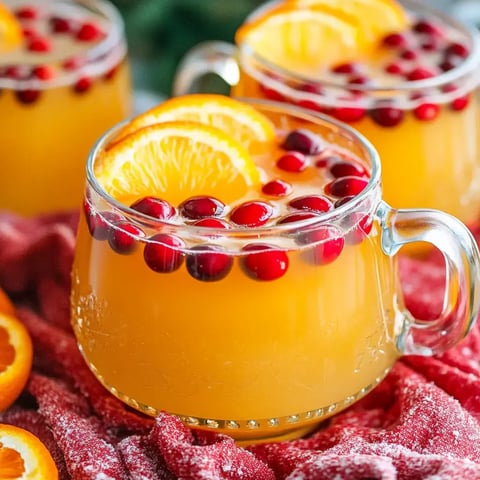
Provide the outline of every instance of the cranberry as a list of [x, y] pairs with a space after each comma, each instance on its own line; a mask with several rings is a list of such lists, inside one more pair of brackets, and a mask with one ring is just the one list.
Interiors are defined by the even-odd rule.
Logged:
[[388, 73], [394, 75], [404, 75], [405, 73], [405, 67], [399, 62], [393, 62], [386, 65], [385, 70]]
[[33, 68], [32, 73], [33, 76], [41, 80], [49, 80], [55, 77], [55, 70], [51, 67], [47, 65], [41, 65], [43, 66], [38, 66]]
[[367, 175], [367, 170], [361, 165], [348, 161], [344, 160], [340, 160], [332, 164], [329, 170], [333, 177], [337, 178], [341, 177], [350, 176], [356, 176], [361, 177]]
[[192, 225], [196, 226], [212, 228], [217, 228], [224, 229], [229, 228], [229, 224], [225, 221], [221, 219], [217, 218], [207, 217], [205, 218], [199, 219], [192, 223]]
[[342, 197], [354, 195], [357, 195], [362, 192], [368, 183], [368, 179], [363, 178], [355, 176], [344, 176], [346, 177], [341, 177], [334, 180], [325, 186], [325, 192], [329, 195], [336, 197]]
[[253, 252], [246, 254], [242, 260], [242, 266], [247, 275], [256, 280], [265, 281], [271, 281], [282, 277], [288, 271], [289, 261], [287, 253], [272, 246], [264, 244], [250, 244], [241, 249], [245, 252]]
[[261, 226], [267, 222], [273, 214], [273, 208], [269, 204], [259, 201], [248, 201], [234, 208], [231, 213], [230, 216], [231, 221], [237, 225], [252, 227]]
[[16, 80], [20, 80], [25, 79], [29, 77], [30, 73], [27, 68], [17, 65], [11, 65], [6, 67], [3, 73], [3, 76], [9, 78]]
[[33, 39], [31, 38], [36, 37], [40, 34], [32, 27], [30, 26], [26, 27], [22, 27], [22, 33], [24, 37], [24, 38], [29, 39]]
[[144, 237], [145, 233], [138, 227], [126, 221], [122, 221], [117, 223], [110, 229], [108, 237], [108, 242], [111, 248], [116, 252], [124, 255], [132, 253], [135, 249], [137, 245], [137, 237]]
[[468, 105], [470, 101], [468, 94], [453, 100], [450, 105], [450, 108], [455, 111], [461, 111], [465, 109]]
[[420, 48], [424, 51], [429, 52], [433, 52], [437, 51], [440, 47], [440, 43], [438, 39], [435, 37], [430, 37], [429, 39], [421, 43]]
[[304, 233], [299, 237], [298, 242], [304, 245], [308, 245], [315, 244], [306, 252], [313, 264], [322, 265], [326, 265], [331, 263], [338, 258], [344, 248], [345, 240], [338, 228], [333, 226], [323, 225], [311, 231]]
[[406, 60], [417, 60], [419, 56], [418, 52], [414, 50], [410, 49], [405, 49], [400, 53], [400, 57]]
[[30, 20], [37, 19], [39, 16], [39, 12], [36, 7], [32, 6], [28, 5], [30, 6], [24, 6], [15, 11], [15, 15], [19, 18], [25, 20]]
[[306, 195], [304, 196], [295, 198], [288, 203], [289, 206], [295, 209], [300, 210], [305, 210], [312, 211], [318, 213], [324, 213], [330, 211], [333, 207], [332, 202], [326, 197], [322, 195]]
[[102, 31], [95, 23], [89, 22], [85, 22], [87, 23], [82, 24], [77, 32], [76, 37], [78, 40], [88, 42], [96, 40], [103, 35]]
[[282, 102], [285, 101], [285, 98], [281, 93], [274, 89], [261, 84], [260, 89], [263, 95], [268, 99]]
[[383, 38], [382, 43], [385, 47], [398, 48], [402, 47], [406, 47], [408, 43], [406, 36], [400, 33], [398, 33], [394, 32], [387, 35]]
[[138, 200], [131, 205], [130, 208], [156, 219], [163, 220], [168, 220], [176, 214], [176, 210], [170, 203], [165, 200], [155, 197], [149, 196]]
[[262, 192], [267, 195], [277, 197], [281, 197], [289, 195], [292, 191], [292, 186], [288, 183], [280, 179], [275, 179], [265, 184], [262, 188]]
[[356, 195], [350, 195], [346, 196], [337, 200], [334, 204], [334, 208], [337, 208], [347, 203], [353, 199], [356, 198]]
[[66, 18], [53, 16], [49, 20], [50, 27], [52, 32], [57, 33], [69, 33], [73, 31], [74, 25], [71, 20]]
[[353, 229], [349, 231], [346, 237], [346, 242], [350, 245], [355, 245], [360, 243], [368, 236], [372, 229], [373, 225], [373, 219], [368, 215], [358, 213], [351, 214], [349, 219], [350, 223], [354, 225]]
[[296, 102], [296, 105], [305, 109], [315, 111], [321, 113], [327, 113], [329, 109], [329, 108], [316, 102], [309, 100], [300, 100]]
[[37, 101], [40, 96], [40, 91], [38, 90], [31, 89], [28, 89], [24, 90], [17, 90], [15, 91], [15, 95], [18, 101], [24, 104], [31, 104]]
[[87, 218], [87, 222], [90, 233], [97, 240], [106, 240], [109, 236], [110, 231], [114, 224], [122, 222], [124, 219], [121, 215], [115, 212], [103, 211], [105, 212], [93, 212], [87, 202], [85, 202], [85, 211]]
[[281, 156], [277, 161], [276, 166], [280, 169], [289, 172], [300, 172], [304, 170], [307, 165], [307, 160], [306, 156], [302, 153], [297, 151], [291, 151]]
[[197, 245], [192, 248], [187, 256], [186, 264], [189, 274], [195, 279], [203, 281], [217, 281], [223, 279], [230, 271], [233, 264], [233, 260], [232, 256], [224, 251], [222, 247], [214, 245]]
[[196, 220], [207, 217], [213, 217], [222, 215], [225, 205], [219, 199], [209, 196], [200, 196], [190, 197], [179, 205], [179, 211], [181, 215], [187, 218]]
[[301, 91], [318, 95], [322, 95], [324, 92], [323, 93], [323, 88], [320, 84], [316, 83], [307, 83], [302, 85], [299, 89]]
[[311, 211], [301, 211], [293, 213], [292, 213], [285, 216], [280, 219], [277, 223], [278, 225], [296, 222], [299, 222], [305, 220], [316, 217], [319, 217], [319, 215]]
[[461, 64], [463, 60], [459, 57], [455, 56], [448, 56], [443, 59], [443, 61], [439, 64], [439, 68], [444, 72], [452, 70], [456, 68]]
[[357, 64], [353, 63], [343, 63], [333, 67], [332, 70], [333, 73], [342, 74], [354, 74], [359, 72], [359, 68]]
[[381, 101], [377, 103], [377, 106], [370, 111], [370, 115], [374, 122], [381, 126], [386, 127], [393, 127], [399, 124], [403, 120], [404, 116], [404, 111], [400, 109], [393, 107], [390, 103]]
[[179, 237], [172, 235], [160, 233], [152, 236], [146, 244], [143, 253], [146, 264], [154, 271], [160, 273], [169, 273], [175, 271], [182, 265], [184, 258], [184, 253], [185, 243]]
[[328, 168], [335, 163], [339, 161], [342, 161], [342, 158], [334, 155], [329, 155], [319, 158], [315, 163], [315, 167], [320, 168]]
[[413, 31], [420, 33], [443, 37], [444, 34], [443, 29], [437, 24], [430, 21], [424, 20], [419, 20], [413, 27]]
[[83, 93], [87, 92], [90, 88], [92, 84], [92, 82], [91, 78], [84, 76], [77, 80], [77, 81], [74, 86], [74, 88], [75, 92], [79, 93]]
[[361, 120], [366, 114], [365, 109], [360, 107], [338, 107], [333, 110], [332, 114], [339, 120], [344, 122], [353, 123]]
[[469, 50], [466, 46], [461, 43], [456, 42], [447, 46], [444, 52], [446, 56], [455, 56], [459, 57], [463, 59], [467, 58], [469, 55]]
[[297, 129], [290, 132], [285, 139], [283, 144], [283, 148], [290, 151], [293, 150], [301, 152], [310, 155], [319, 153], [323, 149], [323, 145], [321, 141], [320, 137], [313, 132], [309, 130], [303, 129]]
[[416, 118], [423, 121], [430, 121], [434, 119], [439, 115], [440, 109], [439, 105], [432, 103], [423, 103], [414, 108], [413, 112]]
[[29, 51], [41, 53], [49, 52], [51, 50], [52, 46], [50, 40], [47, 38], [37, 36], [30, 39], [27, 45], [27, 48]]
[[412, 71], [408, 73], [407, 78], [410, 81], [417, 81], [426, 79], [434, 77], [437, 74], [431, 70], [427, 69], [428, 68], [417, 67], [412, 70]]
[[106, 72], [103, 77], [106, 80], [111, 80], [115, 75], [118, 70], [118, 65], [117, 65], [113, 67]]
[[74, 57], [67, 59], [62, 65], [64, 69], [68, 71], [80, 69], [85, 64], [85, 60], [81, 58], [75, 57]]

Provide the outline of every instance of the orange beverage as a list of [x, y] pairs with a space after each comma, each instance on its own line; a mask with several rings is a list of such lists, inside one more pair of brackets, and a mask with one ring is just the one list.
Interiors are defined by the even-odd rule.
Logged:
[[[436, 211], [392, 210], [381, 201], [379, 160], [373, 148], [355, 132], [335, 122], [289, 106], [258, 101], [248, 105], [223, 96], [195, 95], [171, 100], [103, 136], [88, 159], [84, 212], [80, 222], [72, 278], [72, 323], [81, 351], [95, 375], [113, 394], [135, 408], [153, 416], [162, 409], [179, 416], [189, 426], [222, 431], [244, 442], [298, 437], [329, 416], [347, 407], [378, 384], [399, 356], [406, 353], [433, 354], [451, 346], [466, 334], [477, 311], [478, 251], [467, 229], [454, 218]], [[419, 241], [432, 241], [444, 252], [452, 268], [445, 311], [430, 329], [418, 323], [403, 306], [394, 254], [413, 232]], [[448, 322], [450, 334], [439, 335]], [[422, 332], [422, 343], [416, 341], [417, 329]]]
[[84, 181], [84, 159], [92, 145], [101, 133], [131, 113], [131, 88], [126, 56], [126, 46], [121, 18], [113, 6], [102, 0], [92, 2], [63, 0], [33, 2], [29, 4], [12, 0], [7, 2], [21, 31], [19, 44], [5, 51], [0, 48], [0, 108], [3, 113], [0, 122], [0, 155], [3, 160], [3, 173], [0, 185], [0, 208], [28, 215], [55, 210], [65, 210], [77, 207]]
[[252, 14], [239, 29], [236, 36], [236, 47], [215, 43], [197, 47], [180, 67], [176, 81], [175, 94], [182, 94], [190, 90], [198, 74], [213, 70], [232, 84], [232, 95], [240, 97], [267, 98], [298, 105], [328, 114], [352, 126], [366, 136], [378, 151], [382, 159], [384, 197], [392, 206], [436, 208], [456, 216], [471, 227], [478, 225], [480, 209], [480, 136], [479, 131], [480, 111], [478, 95], [480, 60], [480, 37], [477, 31], [471, 30], [452, 19], [416, 1], [404, 0], [399, 3], [389, 0], [285, 0], [269, 3]]

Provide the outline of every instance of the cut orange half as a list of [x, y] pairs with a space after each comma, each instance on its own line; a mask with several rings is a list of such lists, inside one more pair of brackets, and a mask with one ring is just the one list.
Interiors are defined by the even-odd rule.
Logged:
[[95, 176], [106, 192], [119, 201], [127, 205], [144, 196], [154, 196], [162, 198], [175, 205], [194, 195], [214, 195], [226, 203], [241, 197], [250, 187], [259, 183], [259, 173], [250, 155], [240, 143], [225, 133], [213, 127], [192, 122], [179, 121], [154, 124], [136, 131], [116, 143], [100, 156], [95, 167]]
[[27, 331], [21, 322], [14, 317], [4, 313], [0, 313], [0, 411], [4, 410], [10, 406], [17, 398], [23, 389], [28, 379], [30, 373], [32, 361], [32, 345], [30, 337]]
[[50, 453], [43, 443], [34, 435], [26, 430], [14, 426], [8, 425], [0, 424], [0, 479], [5, 480], [58, 480], [58, 471], [55, 463]]
[[349, 20], [348, 16], [315, 9], [299, 9], [292, 5], [288, 6], [282, 5], [271, 10], [240, 27], [237, 31], [235, 39], [236, 43], [247, 45], [261, 58], [279, 67], [301, 74], [315, 74], [321, 67], [342, 61], [349, 61], [357, 57], [364, 52], [366, 48], [365, 41], [360, 32], [357, 24]]
[[0, 52], [5, 52], [13, 49], [19, 46], [22, 42], [23, 36], [21, 28], [16, 18], [8, 8], [2, 3], [0, 3]]
[[193, 94], [170, 99], [133, 119], [121, 132], [118, 138], [122, 138], [138, 129], [158, 123], [174, 121], [192, 121], [215, 127], [236, 139], [247, 149], [251, 149], [254, 145], [271, 141], [275, 138], [275, 130], [271, 121], [252, 106], [222, 95], [208, 94]]

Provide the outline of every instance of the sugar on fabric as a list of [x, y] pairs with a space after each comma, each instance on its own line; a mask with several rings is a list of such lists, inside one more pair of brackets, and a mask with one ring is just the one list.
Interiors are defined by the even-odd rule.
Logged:
[[[31, 431], [47, 445], [58, 466], [61, 480], [176, 480], [272, 480], [373, 479], [377, 480], [418, 479], [480, 479], [480, 326], [476, 325], [471, 333], [459, 346], [438, 357], [408, 357], [398, 362], [383, 382], [365, 398], [325, 423], [310, 437], [294, 441], [240, 448], [228, 436], [188, 430], [173, 416], [161, 414], [155, 420], [133, 411], [107, 392], [92, 375], [78, 351], [69, 321], [69, 275], [75, 240], [76, 215], [50, 215], [27, 219], [8, 214], [0, 214], [0, 284], [16, 302], [17, 312], [32, 336], [35, 351], [34, 368], [25, 392], [12, 407], [0, 415], [0, 422], [14, 424]], [[427, 260], [403, 259], [400, 264], [406, 302], [412, 312], [422, 318], [434, 318], [439, 310], [443, 292], [444, 272], [441, 258], [433, 256]]]

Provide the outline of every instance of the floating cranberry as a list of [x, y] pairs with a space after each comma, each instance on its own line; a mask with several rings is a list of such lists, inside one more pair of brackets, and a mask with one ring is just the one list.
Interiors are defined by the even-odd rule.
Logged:
[[307, 166], [307, 160], [306, 156], [302, 153], [298, 151], [290, 151], [283, 155], [277, 160], [276, 165], [279, 169], [289, 172], [295, 172], [295, 173], [303, 171]]
[[373, 225], [373, 219], [371, 216], [360, 213], [354, 213], [349, 216], [349, 223], [354, 226], [348, 233], [346, 236], [346, 242], [350, 245], [355, 245], [360, 243], [368, 236], [372, 229]]
[[444, 34], [444, 32], [440, 25], [430, 21], [424, 20], [419, 20], [413, 27], [413, 31], [420, 33], [439, 36], [442, 37]]
[[52, 47], [50, 40], [48, 38], [37, 36], [35, 36], [29, 40], [28, 45], [27, 43], [27, 48], [29, 51], [41, 53], [45, 53], [50, 51]]
[[317, 83], [306, 83], [300, 86], [299, 90], [301, 91], [318, 95], [322, 95], [324, 93], [322, 85], [321, 85]]
[[416, 51], [412, 49], [405, 49], [400, 53], [400, 57], [406, 60], [417, 60], [419, 56], [419, 53]]
[[283, 148], [290, 151], [293, 150], [310, 155], [319, 153], [323, 148], [323, 143], [318, 135], [313, 132], [309, 130], [303, 129], [297, 129], [290, 132], [285, 139], [283, 144]]
[[337, 200], [334, 204], [334, 208], [337, 208], [347, 203], [353, 199], [356, 198], [356, 195], [350, 195], [346, 196]]
[[217, 281], [226, 277], [232, 268], [233, 262], [232, 256], [224, 251], [222, 247], [214, 245], [198, 245], [193, 247], [187, 255], [186, 265], [189, 273], [195, 279], [203, 281]]
[[81, 58], [77, 57], [73, 57], [68, 59], [62, 65], [65, 70], [70, 71], [79, 69], [85, 65], [85, 60]]
[[460, 57], [456, 56], [446, 56], [440, 64], [439, 63], [439, 68], [444, 72], [452, 70], [458, 67], [463, 61], [464, 60]]
[[40, 95], [40, 91], [38, 90], [30, 89], [26, 89], [24, 90], [17, 90], [15, 91], [15, 95], [18, 101], [24, 104], [31, 104], [35, 102], [39, 99]]
[[221, 201], [214, 197], [204, 195], [200, 196], [195, 196], [189, 198], [180, 204], [178, 208], [181, 215], [187, 218], [196, 220], [202, 218], [219, 216], [223, 213], [225, 206]]
[[33, 39], [31, 38], [35, 37], [39, 36], [39, 34], [33, 27], [30, 26], [26, 27], [22, 27], [22, 33], [25, 39]]
[[176, 210], [170, 203], [165, 200], [155, 197], [149, 196], [138, 200], [131, 205], [130, 208], [156, 219], [161, 220], [168, 220], [176, 214]]
[[330, 211], [333, 207], [332, 202], [326, 197], [322, 195], [306, 195], [304, 196], [298, 197], [290, 201], [288, 204], [289, 207], [299, 210], [305, 210], [314, 212], [319, 213], [324, 213]]
[[83, 93], [87, 92], [90, 88], [92, 84], [92, 81], [90, 77], [88, 77], [84, 76], [77, 80], [74, 86], [74, 88], [75, 92], [79, 93]]
[[468, 57], [470, 53], [469, 49], [465, 45], [461, 43], [455, 42], [447, 46], [444, 52], [446, 56], [456, 56], [461, 58], [464, 59]]
[[225, 229], [229, 228], [229, 224], [225, 221], [221, 219], [217, 218], [213, 218], [209, 217], [211, 218], [204, 218], [197, 220], [191, 224], [195, 226], [196, 226], [212, 228], [216, 228]]
[[137, 237], [145, 237], [145, 233], [138, 227], [126, 221], [122, 221], [117, 223], [110, 229], [108, 237], [108, 242], [111, 248], [116, 252], [123, 255], [129, 254], [133, 252], [137, 245]]
[[404, 116], [404, 111], [400, 109], [393, 107], [389, 103], [381, 101], [377, 103], [377, 106], [370, 111], [370, 115], [374, 122], [381, 126], [386, 127], [393, 127], [399, 124], [403, 120]]
[[327, 107], [319, 103], [309, 100], [297, 100], [296, 105], [305, 109], [315, 111], [321, 113], [328, 113], [329, 109], [329, 107]]
[[277, 197], [283, 197], [289, 195], [292, 191], [292, 187], [289, 183], [284, 181], [280, 179], [275, 179], [265, 184], [262, 188], [262, 192], [266, 195]]
[[33, 77], [37, 78], [44, 81], [53, 79], [55, 76], [55, 71], [53, 67], [46, 65], [41, 65], [43, 66], [38, 66], [33, 68], [32, 73]]
[[311, 211], [300, 211], [298, 212], [292, 213], [285, 216], [280, 219], [277, 223], [278, 225], [302, 221], [316, 217], [319, 217], [319, 215]]
[[450, 105], [451, 109], [455, 111], [461, 111], [465, 109], [469, 104], [470, 100], [468, 95], [464, 95], [453, 100]]
[[344, 176], [346, 177], [341, 177], [334, 180], [325, 186], [325, 192], [329, 195], [336, 197], [342, 197], [360, 194], [368, 184], [368, 179], [360, 177], [354, 176]]
[[428, 39], [422, 42], [420, 46], [421, 50], [422, 50], [426, 52], [434, 52], [439, 50], [441, 45], [441, 41], [436, 37], [429, 37]]
[[87, 201], [85, 203], [85, 210], [88, 227], [91, 234], [96, 240], [102, 241], [107, 239], [114, 224], [122, 222], [124, 219], [121, 215], [115, 212], [104, 211], [102, 212], [93, 212]]
[[436, 74], [435, 72], [429, 69], [421, 67], [418, 67], [413, 69], [413, 70], [409, 72], [406, 78], [410, 81], [417, 81], [426, 79], [434, 77]]
[[265, 85], [261, 84], [260, 85], [260, 89], [265, 98], [272, 100], [278, 101], [282, 102], [285, 101], [285, 98], [281, 93], [274, 89]]
[[39, 16], [39, 12], [37, 8], [33, 6], [27, 5], [29, 6], [24, 6], [15, 11], [15, 15], [19, 18], [25, 20], [33, 20], [38, 18]]
[[234, 208], [230, 215], [230, 220], [237, 225], [252, 227], [262, 226], [268, 221], [273, 214], [273, 209], [271, 205], [261, 201], [248, 201]]
[[6, 67], [4, 71], [2, 76], [16, 80], [20, 80], [28, 78], [30, 74], [28, 69], [23, 66], [15, 65], [11, 65]]
[[333, 110], [332, 115], [339, 120], [345, 122], [349, 123], [353, 123], [359, 121], [365, 117], [366, 113], [365, 109], [360, 107], [338, 107]]
[[184, 252], [185, 244], [183, 240], [177, 236], [161, 233], [150, 237], [149, 241], [145, 244], [143, 255], [146, 263], [153, 271], [160, 273], [169, 273], [178, 269], [182, 264], [184, 260]]
[[315, 163], [315, 167], [318, 168], [328, 168], [335, 163], [339, 161], [342, 161], [342, 158], [338, 156], [334, 155], [326, 155], [328, 156], [323, 156], [316, 161]]
[[423, 103], [414, 108], [413, 112], [416, 118], [422, 121], [430, 121], [436, 118], [440, 112], [440, 106], [434, 103], [430, 103], [426, 102], [428, 103]]
[[311, 262], [318, 265], [326, 265], [331, 263], [337, 259], [344, 248], [345, 240], [338, 228], [330, 225], [323, 225], [312, 230], [301, 234], [298, 239], [298, 242], [303, 245], [312, 245], [312, 247], [305, 252], [308, 256]]
[[71, 33], [74, 28], [74, 24], [71, 19], [66, 18], [53, 16], [49, 20], [50, 28], [53, 33]]
[[103, 78], [106, 80], [111, 80], [115, 75], [118, 70], [118, 65], [115, 66], [107, 71], [104, 75]]
[[344, 160], [340, 160], [332, 164], [329, 170], [332, 176], [336, 178], [350, 176], [354, 176], [361, 177], [367, 175], [367, 170], [362, 165], [358, 164], [348, 161]]
[[244, 270], [248, 276], [256, 280], [265, 281], [272, 281], [280, 278], [287, 272], [289, 264], [288, 256], [286, 252], [270, 245], [262, 244], [250, 244], [241, 249], [245, 252], [251, 252], [244, 256], [241, 263]]
[[87, 23], [82, 24], [78, 30], [76, 36], [77, 40], [88, 42], [96, 40], [102, 36], [103, 34], [102, 30], [95, 23], [89, 22], [85, 22]]
[[404, 75], [405, 73], [405, 67], [399, 62], [393, 62], [386, 65], [385, 70], [388, 73], [392, 75]]
[[359, 67], [357, 64], [353, 63], [343, 63], [333, 67], [331, 71], [334, 73], [341, 74], [355, 74], [359, 72]]
[[386, 47], [393, 48], [395, 48], [406, 47], [408, 43], [407, 37], [403, 34], [394, 32], [387, 35], [382, 39], [382, 45]]

